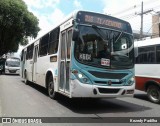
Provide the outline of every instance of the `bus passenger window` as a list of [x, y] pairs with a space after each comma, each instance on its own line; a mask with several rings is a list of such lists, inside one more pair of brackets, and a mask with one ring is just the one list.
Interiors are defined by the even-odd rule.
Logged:
[[49, 34], [46, 35], [40, 39], [40, 47], [39, 54], [40, 56], [44, 56], [47, 55], [48, 51], [48, 46]]
[[159, 63], [160, 63], [160, 46], [157, 46], [156, 49], [156, 62]]
[[60, 31], [59, 27], [56, 29], [51, 31], [50, 33], [49, 44], [49, 48], [48, 52], [49, 54], [53, 54], [57, 53], [58, 49], [59, 37], [59, 31]]
[[69, 60], [70, 56], [70, 51], [72, 38], [72, 30], [70, 30], [68, 31], [67, 42], [67, 57]]
[[27, 47], [27, 54], [26, 58], [27, 60], [32, 59], [33, 55], [33, 49], [34, 45], [32, 43], [31, 45]]
[[62, 33], [61, 42], [62, 40], [61, 45], [61, 59], [64, 60], [65, 58], [65, 44], [66, 43], [65, 39], [66, 41], [65, 36], [66, 36], [65, 33]]
[[141, 47], [137, 50], [139, 50], [138, 55], [138, 57], [136, 57], [136, 63], [141, 64], [150, 64], [155, 63], [155, 50], [154, 52], [155, 48], [153, 46], [149, 46], [147, 47]]
[[23, 61], [24, 54], [24, 50], [22, 50], [21, 57], [21, 61]]

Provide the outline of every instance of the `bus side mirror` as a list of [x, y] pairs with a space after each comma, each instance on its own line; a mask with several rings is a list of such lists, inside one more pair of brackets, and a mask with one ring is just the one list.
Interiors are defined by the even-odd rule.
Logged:
[[73, 35], [72, 40], [74, 41], [78, 41], [79, 35], [79, 30], [73, 30]]
[[135, 46], [134, 51], [135, 58], [138, 57], [138, 47], [136, 47]]

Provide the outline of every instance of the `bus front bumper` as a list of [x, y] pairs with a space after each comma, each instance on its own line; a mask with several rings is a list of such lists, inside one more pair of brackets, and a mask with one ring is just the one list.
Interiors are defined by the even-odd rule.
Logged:
[[10, 70], [6, 69], [5, 72], [5, 74], [20, 74], [20, 70]]
[[97, 98], [108, 98], [125, 97], [133, 97], [134, 93], [135, 85], [135, 83], [130, 86], [114, 86], [116, 87], [110, 86], [100, 86], [96, 85], [84, 84], [80, 82], [77, 80], [72, 80], [70, 86], [71, 93], [70, 96], [72, 98], [76, 97]]

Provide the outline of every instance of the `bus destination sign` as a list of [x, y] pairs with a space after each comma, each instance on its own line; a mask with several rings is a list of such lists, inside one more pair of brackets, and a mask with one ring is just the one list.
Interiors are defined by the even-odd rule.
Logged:
[[120, 19], [118, 19], [114, 17], [102, 14], [100, 14], [89, 12], [80, 11], [77, 16], [78, 22], [78, 23], [94, 25], [98, 25], [99, 26], [111, 28], [119, 30], [126, 31], [130, 33], [132, 33], [131, 27], [129, 23]]
[[120, 22], [114, 21], [112, 20], [99, 17], [89, 15], [85, 15], [84, 20], [85, 18], [85, 22], [98, 24], [99, 25], [103, 25], [117, 28], [121, 29], [122, 27], [122, 23]]

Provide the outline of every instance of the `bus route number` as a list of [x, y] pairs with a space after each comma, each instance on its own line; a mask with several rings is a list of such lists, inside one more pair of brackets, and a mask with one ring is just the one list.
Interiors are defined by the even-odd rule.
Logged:
[[79, 56], [79, 59], [82, 60], [91, 61], [91, 54], [84, 54], [82, 52]]

